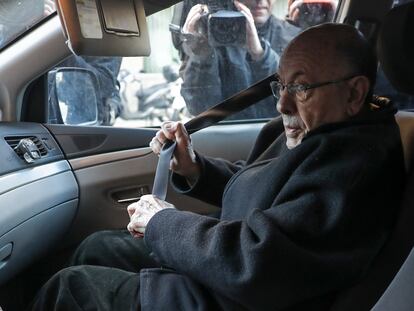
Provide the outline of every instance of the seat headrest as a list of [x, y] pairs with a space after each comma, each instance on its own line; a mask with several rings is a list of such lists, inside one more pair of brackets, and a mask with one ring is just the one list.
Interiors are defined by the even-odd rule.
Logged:
[[412, 31], [414, 28], [414, 2], [412, 2], [393, 8], [386, 16], [380, 30], [377, 45], [378, 57], [382, 67], [387, 77], [391, 83], [398, 91], [410, 94], [414, 94], [414, 80], [413, 76], [414, 68], [414, 38]]
[[399, 126], [404, 155], [406, 173], [414, 176], [412, 173], [414, 168], [414, 112], [403, 111], [399, 111], [396, 115], [396, 120]]

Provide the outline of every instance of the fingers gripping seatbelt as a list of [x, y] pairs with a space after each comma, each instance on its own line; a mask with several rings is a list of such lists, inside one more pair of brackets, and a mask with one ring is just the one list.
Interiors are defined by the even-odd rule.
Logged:
[[[203, 112], [189, 121], [184, 125], [188, 133], [191, 134], [215, 124], [229, 116], [246, 108], [253, 105], [263, 99], [271, 95], [270, 82], [275, 80], [275, 75], [272, 75], [258, 82], [242, 92], [238, 93], [215, 106]], [[168, 140], [164, 145], [160, 153], [153, 186], [152, 194], [161, 200], [165, 200], [169, 181], [169, 171], [170, 161], [173, 155], [176, 143]]]

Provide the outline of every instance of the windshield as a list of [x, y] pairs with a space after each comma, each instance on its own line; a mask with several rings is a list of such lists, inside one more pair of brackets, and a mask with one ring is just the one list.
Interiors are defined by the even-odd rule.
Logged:
[[[172, 7], [152, 15], [147, 18], [152, 50], [150, 57], [92, 57], [72, 56], [56, 67], [86, 68], [95, 74], [100, 86], [96, 93], [98, 105], [97, 125], [108, 125], [133, 127], [158, 125], [165, 120], [178, 120], [185, 121], [252, 85], [262, 79], [276, 72], [281, 54], [289, 42], [302, 30], [314, 25], [331, 21], [335, 15], [338, 1], [274, 0], [245, 0], [239, 1], [213, 0], [186, 0]], [[71, 107], [80, 106], [71, 104], [71, 99], [76, 97], [62, 94], [77, 92], [76, 99], [84, 92], [80, 88], [60, 90], [61, 98], [56, 97], [56, 69], [49, 76], [49, 123], [62, 123], [60, 111], [64, 109], [66, 124], [81, 124], [84, 118], [75, 116], [80, 113]], [[231, 116], [230, 120], [245, 120], [271, 118], [277, 115], [276, 106], [273, 98], [269, 97], [243, 111]], [[68, 100], [62, 102], [63, 97]]]
[[51, 14], [55, 11], [54, 0], [0, 0], [0, 49], [7, 45], [10, 42], [35, 25], [44, 18]]

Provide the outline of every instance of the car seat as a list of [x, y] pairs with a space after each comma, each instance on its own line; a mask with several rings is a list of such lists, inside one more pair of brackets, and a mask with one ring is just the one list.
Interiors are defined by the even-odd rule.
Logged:
[[[374, 311], [390, 310], [395, 311], [414, 310], [414, 250], [412, 251], [414, 243], [414, 112], [397, 112], [396, 119], [400, 129], [403, 146], [407, 179], [398, 217], [393, 232], [364, 278], [355, 286], [341, 293], [332, 307], [331, 311], [360, 310], [370, 310], [375, 304]], [[414, 3], [412, 2], [392, 9], [385, 18], [380, 31], [377, 46], [380, 63], [388, 79], [398, 91], [414, 95], [414, 79], [411, 75], [414, 71], [414, 49], [413, 45], [414, 39], [411, 32], [414, 27]], [[401, 267], [407, 257], [407, 259], [402, 269]], [[392, 282], [391, 286], [387, 290], [387, 286]]]

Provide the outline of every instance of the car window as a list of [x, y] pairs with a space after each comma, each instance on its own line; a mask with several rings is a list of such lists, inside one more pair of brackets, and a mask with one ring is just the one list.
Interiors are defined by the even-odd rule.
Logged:
[[47, 16], [55, 12], [54, 0], [2, 0], [0, 3], [0, 49], [4, 48], [9, 43], [22, 34], [34, 26]]
[[[404, 93], [400, 92], [393, 87], [386, 77], [380, 65], [378, 72], [376, 85], [374, 91], [376, 95], [384, 96], [392, 100], [396, 105], [399, 110], [414, 110], [414, 97]], [[394, 0], [393, 7], [399, 6], [409, 2], [413, 2], [414, 0]]]
[[[262, 79], [276, 71], [281, 53], [292, 38], [305, 28], [321, 23], [331, 21], [334, 17], [339, 1], [273, 0], [242, 0], [239, 4], [223, 0], [206, 0], [202, 1], [186, 0], [172, 7], [152, 15], [147, 18], [152, 50], [150, 57], [93, 57], [71, 56], [49, 73], [49, 123], [92, 124], [94, 118], [75, 117], [83, 111], [75, 108], [83, 105], [73, 104], [73, 100], [84, 101], [87, 106], [90, 97], [81, 85], [93, 85], [93, 83], [62, 83], [65, 79], [77, 77], [81, 81], [89, 81], [85, 74], [67, 75], [63, 71], [57, 78], [56, 73], [62, 68], [86, 68], [95, 75], [99, 87], [95, 90], [98, 114], [95, 124], [128, 127], [155, 126], [166, 120], [178, 120], [185, 121]], [[228, 118], [234, 120], [245, 120], [271, 118], [277, 115], [274, 99], [270, 97], [261, 102]], [[75, 91], [77, 96], [68, 96]], [[77, 88], [69, 87], [76, 84]]]
[[413, 2], [414, 0], [394, 0], [393, 3], [393, 7], [403, 5], [403, 4]]

